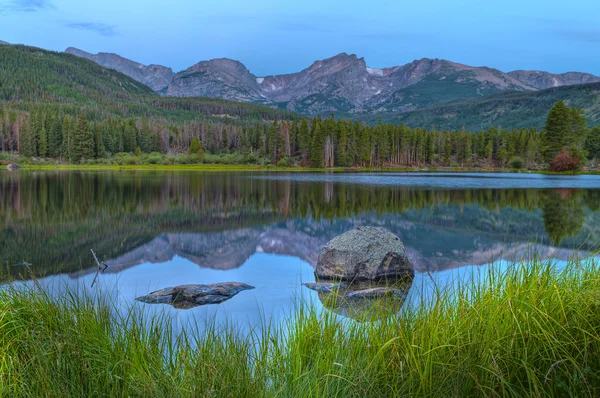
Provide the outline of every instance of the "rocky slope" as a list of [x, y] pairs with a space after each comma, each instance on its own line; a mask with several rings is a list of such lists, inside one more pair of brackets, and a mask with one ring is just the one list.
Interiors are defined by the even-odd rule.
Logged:
[[171, 81], [174, 74], [171, 68], [158, 65], [151, 65], [147, 66], [122, 57], [116, 54], [106, 53], [91, 54], [75, 48], [69, 47], [64, 52], [91, 60], [106, 68], [114, 69], [146, 85], [155, 91], [159, 92], [167, 87]]
[[11, 44], [5, 41], [0, 40], [0, 45], [8, 45]]
[[224, 58], [200, 62], [185, 70], [176, 74], [172, 80], [166, 91], [166, 95], [183, 97], [194, 96], [215, 97], [224, 99], [235, 100], [246, 102], [269, 102], [262, 94], [259, 88], [256, 77], [250, 73], [246, 67], [240, 62]]
[[571, 72], [559, 75], [536, 71], [515, 71], [507, 73], [489, 67], [474, 67], [439, 59], [420, 59], [405, 65], [379, 69], [368, 67], [364, 59], [352, 54], [341, 53], [333, 57], [315, 62], [307, 68], [297, 73], [259, 77], [255, 76], [239, 61], [223, 58], [200, 62], [175, 75], [170, 68], [156, 65], [146, 66], [126, 59], [114, 54], [101, 53], [94, 55], [70, 47], [66, 52], [90, 59], [106, 67], [115, 69], [149, 86], [155, 91], [170, 96], [186, 97], [191, 96], [201, 96], [271, 105], [307, 115], [336, 113], [371, 114], [411, 111], [430, 107], [457, 100], [480, 97], [507, 91], [534, 91], [551, 87], [580, 84], [600, 81], [600, 77], [583, 73]]
[[600, 77], [585, 73], [575, 72], [569, 72], [561, 74], [553, 74], [542, 71], [536, 71], [519, 70], [510, 72], [509, 75], [518, 80], [538, 89], [544, 89], [569, 85], [574, 85], [590, 83], [600, 82]]
[[459, 130], [463, 128], [469, 131], [478, 131], [499, 126], [511, 129], [535, 127], [540, 130], [544, 127], [549, 110], [557, 101], [565, 101], [569, 106], [583, 109], [587, 120], [590, 127], [600, 125], [600, 82], [578, 85], [570, 85], [535, 91], [502, 92], [478, 98], [460, 99], [412, 111], [397, 111], [373, 113], [366, 113], [351, 115], [352, 119], [371, 124], [381, 121], [385, 123], [403, 124], [414, 127], [427, 127], [434, 126], [439, 129]]

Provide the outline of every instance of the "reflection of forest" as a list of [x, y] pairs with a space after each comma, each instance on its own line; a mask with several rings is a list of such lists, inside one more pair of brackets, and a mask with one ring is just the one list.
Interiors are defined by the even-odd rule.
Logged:
[[[171, 251], [206, 266], [226, 268], [238, 266], [246, 254], [237, 259], [234, 255], [261, 250], [296, 255], [312, 262], [320, 244], [336, 234], [360, 224], [384, 225], [398, 233], [424, 266], [438, 269], [458, 265], [461, 260], [511, 247], [518, 253], [518, 244], [533, 241], [545, 246], [556, 245], [566, 248], [590, 250], [600, 237], [600, 190], [477, 189], [453, 190], [428, 190], [403, 187], [348, 185], [338, 183], [305, 182], [248, 178], [248, 174], [225, 174], [134, 172], [108, 173], [57, 172], [0, 173], [0, 262], [6, 266], [25, 260], [50, 273], [75, 270], [87, 265], [91, 247], [109, 260], [129, 255], [131, 264], [146, 260], [148, 256], [132, 256], [135, 251]], [[156, 261], [163, 257], [155, 252]], [[161, 240], [171, 243], [160, 246]]]

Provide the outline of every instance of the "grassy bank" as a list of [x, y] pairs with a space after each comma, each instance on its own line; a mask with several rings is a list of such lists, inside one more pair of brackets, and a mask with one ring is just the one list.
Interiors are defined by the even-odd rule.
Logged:
[[27, 158], [12, 154], [0, 153], [0, 169], [11, 163], [18, 163], [22, 169], [41, 170], [185, 170], [210, 171], [271, 171], [360, 172], [500, 172], [531, 173], [567, 175], [580, 174], [600, 174], [600, 170], [591, 168], [577, 171], [563, 172], [552, 172], [542, 168], [536, 169], [514, 169], [498, 167], [466, 167], [458, 165], [448, 166], [423, 165], [419, 166], [350, 167], [318, 168], [305, 167], [296, 159], [290, 159], [280, 162], [276, 165], [271, 163], [271, 159], [247, 155], [233, 154], [202, 155], [166, 155], [157, 153], [134, 155], [127, 153], [120, 153], [108, 158], [93, 160], [77, 164], [70, 163], [66, 160], [35, 158]]
[[554, 270], [549, 263], [516, 266], [507, 272], [488, 271], [485, 283], [465, 285], [454, 293], [439, 291], [434, 301], [417, 309], [405, 309], [398, 317], [370, 324], [352, 323], [326, 313], [321, 314], [302, 304], [287, 325], [288, 332], [257, 332], [247, 337], [230, 330], [211, 329], [201, 336], [182, 334], [175, 342], [167, 318], [144, 319], [134, 308], [126, 317], [116, 317], [109, 303], [67, 295], [56, 302], [37, 290], [21, 291], [11, 289], [3, 291], [0, 298], [0, 393], [4, 396], [302, 396], [357, 396], [598, 396], [600, 392], [600, 265], [572, 263], [562, 270]]

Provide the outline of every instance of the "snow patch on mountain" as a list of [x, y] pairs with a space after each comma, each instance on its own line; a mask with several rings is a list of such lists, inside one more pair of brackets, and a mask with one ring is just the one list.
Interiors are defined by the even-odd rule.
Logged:
[[367, 69], [366, 67], [368, 73], [373, 76], [383, 76], [384, 74], [383, 70], [381, 69], [379, 69], [367, 67]]

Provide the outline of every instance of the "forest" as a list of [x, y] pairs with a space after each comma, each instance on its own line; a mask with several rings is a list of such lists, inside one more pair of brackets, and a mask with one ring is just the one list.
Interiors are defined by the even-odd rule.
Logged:
[[544, 130], [490, 128], [484, 131], [444, 130], [379, 123], [373, 125], [332, 117], [308, 119], [290, 112], [261, 106], [207, 98], [182, 98], [160, 97], [146, 87], [122, 74], [68, 54], [51, 52], [27, 46], [0, 46], [0, 152], [0, 161], [27, 163], [52, 159], [56, 162], [80, 164], [145, 164], [231, 163], [322, 168], [341, 167], [446, 167], [575, 170], [590, 161], [592, 166], [600, 153], [600, 127], [589, 129], [583, 111], [558, 101], [550, 111]]

